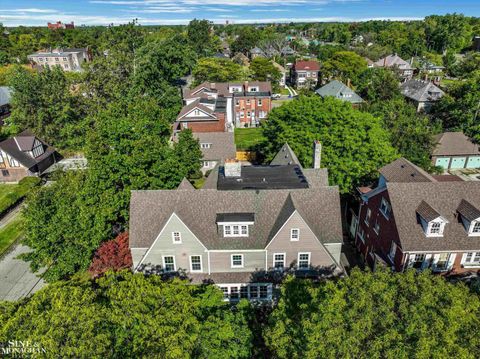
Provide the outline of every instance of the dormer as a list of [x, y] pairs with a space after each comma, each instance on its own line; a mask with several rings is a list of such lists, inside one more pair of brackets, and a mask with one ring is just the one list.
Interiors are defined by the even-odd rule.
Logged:
[[422, 227], [426, 237], [441, 237], [443, 236], [445, 225], [449, 222], [445, 218], [441, 216], [439, 212], [437, 211], [431, 206], [426, 202], [422, 200], [422, 201], [417, 208], [416, 212], [419, 217]]
[[242, 85], [230, 85], [229, 88], [229, 93], [238, 93], [242, 92]]
[[248, 237], [250, 228], [254, 224], [254, 220], [255, 216], [254, 213], [218, 213], [216, 216], [216, 222], [218, 227], [221, 234], [223, 233], [223, 237]]
[[258, 92], [259, 90], [258, 86], [249, 86], [248, 88], [248, 92]]
[[460, 216], [463, 225], [469, 236], [480, 236], [480, 210], [469, 202], [463, 199], [462, 199], [457, 210]]
[[40, 156], [44, 153], [44, 147], [43, 143], [38, 140], [35, 136], [15, 136], [14, 139], [17, 146], [19, 150], [31, 157], [36, 158]]

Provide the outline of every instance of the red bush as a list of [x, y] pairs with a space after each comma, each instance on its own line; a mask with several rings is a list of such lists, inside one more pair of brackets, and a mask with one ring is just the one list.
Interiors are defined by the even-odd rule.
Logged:
[[129, 246], [128, 231], [120, 234], [114, 239], [103, 243], [96, 251], [91, 264], [89, 271], [92, 277], [97, 277], [111, 269], [116, 271], [128, 268], [131, 268], [133, 263]]

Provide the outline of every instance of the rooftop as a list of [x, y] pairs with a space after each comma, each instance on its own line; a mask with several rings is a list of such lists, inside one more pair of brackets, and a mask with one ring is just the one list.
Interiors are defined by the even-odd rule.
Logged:
[[442, 156], [465, 155], [480, 155], [480, 146], [474, 142], [462, 132], [444, 132], [436, 137], [436, 140], [438, 143], [432, 154], [434, 156]]

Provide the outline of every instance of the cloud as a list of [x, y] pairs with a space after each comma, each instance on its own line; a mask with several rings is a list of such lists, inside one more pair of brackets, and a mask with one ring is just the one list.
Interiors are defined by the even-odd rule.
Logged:
[[54, 13], [59, 11], [52, 9], [48, 9], [30, 8], [22, 8], [18, 9], [2, 9], [2, 12], [15, 13]]

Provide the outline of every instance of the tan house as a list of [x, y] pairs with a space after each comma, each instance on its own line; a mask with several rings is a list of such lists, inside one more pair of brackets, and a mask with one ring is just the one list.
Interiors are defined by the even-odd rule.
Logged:
[[41, 51], [27, 56], [30, 62], [39, 67], [46, 67], [50, 68], [57, 66], [68, 72], [78, 72], [82, 71], [82, 63], [91, 61], [91, 54], [87, 48], [69, 49], [62, 49], [54, 49], [50, 51]]
[[[227, 160], [223, 166], [217, 166], [207, 179], [203, 188], [197, 190], [184, 180], [177, 190], [141, 191], [132, 191], [130, 210], [130, 247], [136, 271], [153, 274], [185, 275], [195, 283], [214, 282], [224, 293], [225, 299], [234, 301], [243, 298], [255, 300], [267, 300], [271, 298], [273, 285], [288, 272], [305, 277], [329, 276], [343, 274], [343, 268], [340, 263], [342, 235], [340, 203], [338, 187], [328, 185], [327, 170], [319, 168], [319, 158], [315, 161], [317, 169], [304, 169], [288, 145], [284, 145], [269, 166], [243, 166], [237, 160]], [[319, 156], [319, 150], [317, 146], [315, 152]]]
[[35, 136], [28, 131], [25, 131], [0, 143], [0, 182], [18, 182], [23, 178], [29, 176], [40, 176], [51, 166], [60, 160], [61, 156], [56, 152], [54, 148], [48, 145], [40, 139]]

